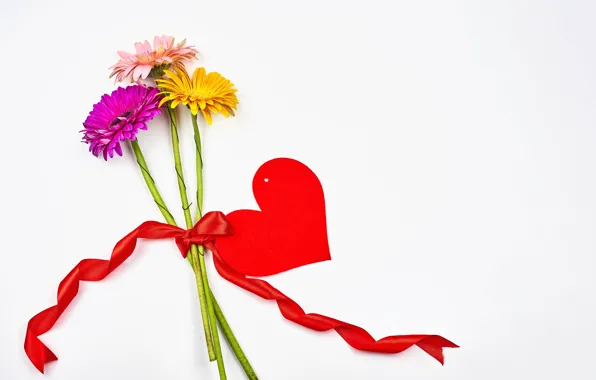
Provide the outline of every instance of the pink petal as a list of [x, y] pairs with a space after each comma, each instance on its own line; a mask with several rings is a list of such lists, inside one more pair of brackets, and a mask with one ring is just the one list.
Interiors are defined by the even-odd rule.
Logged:
[[135, 48], [136, 54], [143, 54], [144, 50], [143, 52], [144, 45], [142, 43], [138, 42], [135, 43]]
[[121, 58], [126, 59], [133, 57], [133, 54], [123, 51], [117, 51], [117, 53]]
[[171, 48], [173, 45], [174, 41], [174, 37], [165, 35], [162, 35], [161, 38], [162, 42], [167, 48]]
[[141, 76], [142, 72], [142, 67], [136, 67], [132, 72], [132, 78], [134, 81], [138, 81]]
[[144, 65], [139, 67], [140, 73], [141, 73], [140, 76], [142, 79], [146, 79], [151, 71], [152, 67], [151, 65]]
[[136, 64], [132, 64], [125, 69], [123, 73], [123, 76], [127, 76], [131, 73], [130, 72], [134, 70], [137, 66]]

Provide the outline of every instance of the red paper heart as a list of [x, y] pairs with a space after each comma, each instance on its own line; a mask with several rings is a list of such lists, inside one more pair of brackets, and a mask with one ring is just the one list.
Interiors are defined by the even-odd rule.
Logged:
[[277, 158], [267, 162], [260, 167], [253, 178], [253, 193], [261, 211], [249, 210], [238, 210], [226, 215], [234, 230], [233, 236], [217, 239], [218, 251], [225, 262], [240, 273], [252, 276], [267, 276], [302, 266], [331, 259], [327, 238], [324, 195], [322, 187], [317, 177], [307, 166], [296, 160], [285, 158]]

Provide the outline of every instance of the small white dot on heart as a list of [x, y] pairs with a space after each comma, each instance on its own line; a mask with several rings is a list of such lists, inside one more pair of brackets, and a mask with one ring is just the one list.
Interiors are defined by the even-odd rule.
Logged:
[[269, 178], [265, 178], [264, 181], [265, 182], [269, 182]]

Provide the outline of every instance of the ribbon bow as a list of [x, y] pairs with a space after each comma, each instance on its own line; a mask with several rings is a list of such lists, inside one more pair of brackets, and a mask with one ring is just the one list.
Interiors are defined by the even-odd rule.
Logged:
[[209, 212], [199, 220], [193, 228], [185, 231], [179, 228], [168, 225], [162, 225], [167, 227], [176, 229], [183, 235], [175, 237], [175, 241], [183, 257], [186, 258], [188, 252], [191, 244], [202, 245], [211, 250], [214, 250], [213, 242], [217, 236], [227, 236], [232, 235], [233, 231], [232, 227], [227, 221], [224, 214], [218, 211], [216, 212]]

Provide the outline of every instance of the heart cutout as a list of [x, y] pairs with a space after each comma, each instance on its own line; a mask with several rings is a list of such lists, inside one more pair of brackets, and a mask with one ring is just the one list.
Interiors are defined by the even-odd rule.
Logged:
[[258, 169], [253, 179], [253, 194], [261, 210], [239, 210], [228, 213], [227, 218], [235, 231], [232, 236], [217, 239], [217, 248], [223, 260], [238, 272], [252, 276], [267, 276], [302, 266], [331, 259], [327, 236], [324, 193], [319, 179], [307, 166], [296, 160], [285, 158], [276, 158], [265, 163]]

